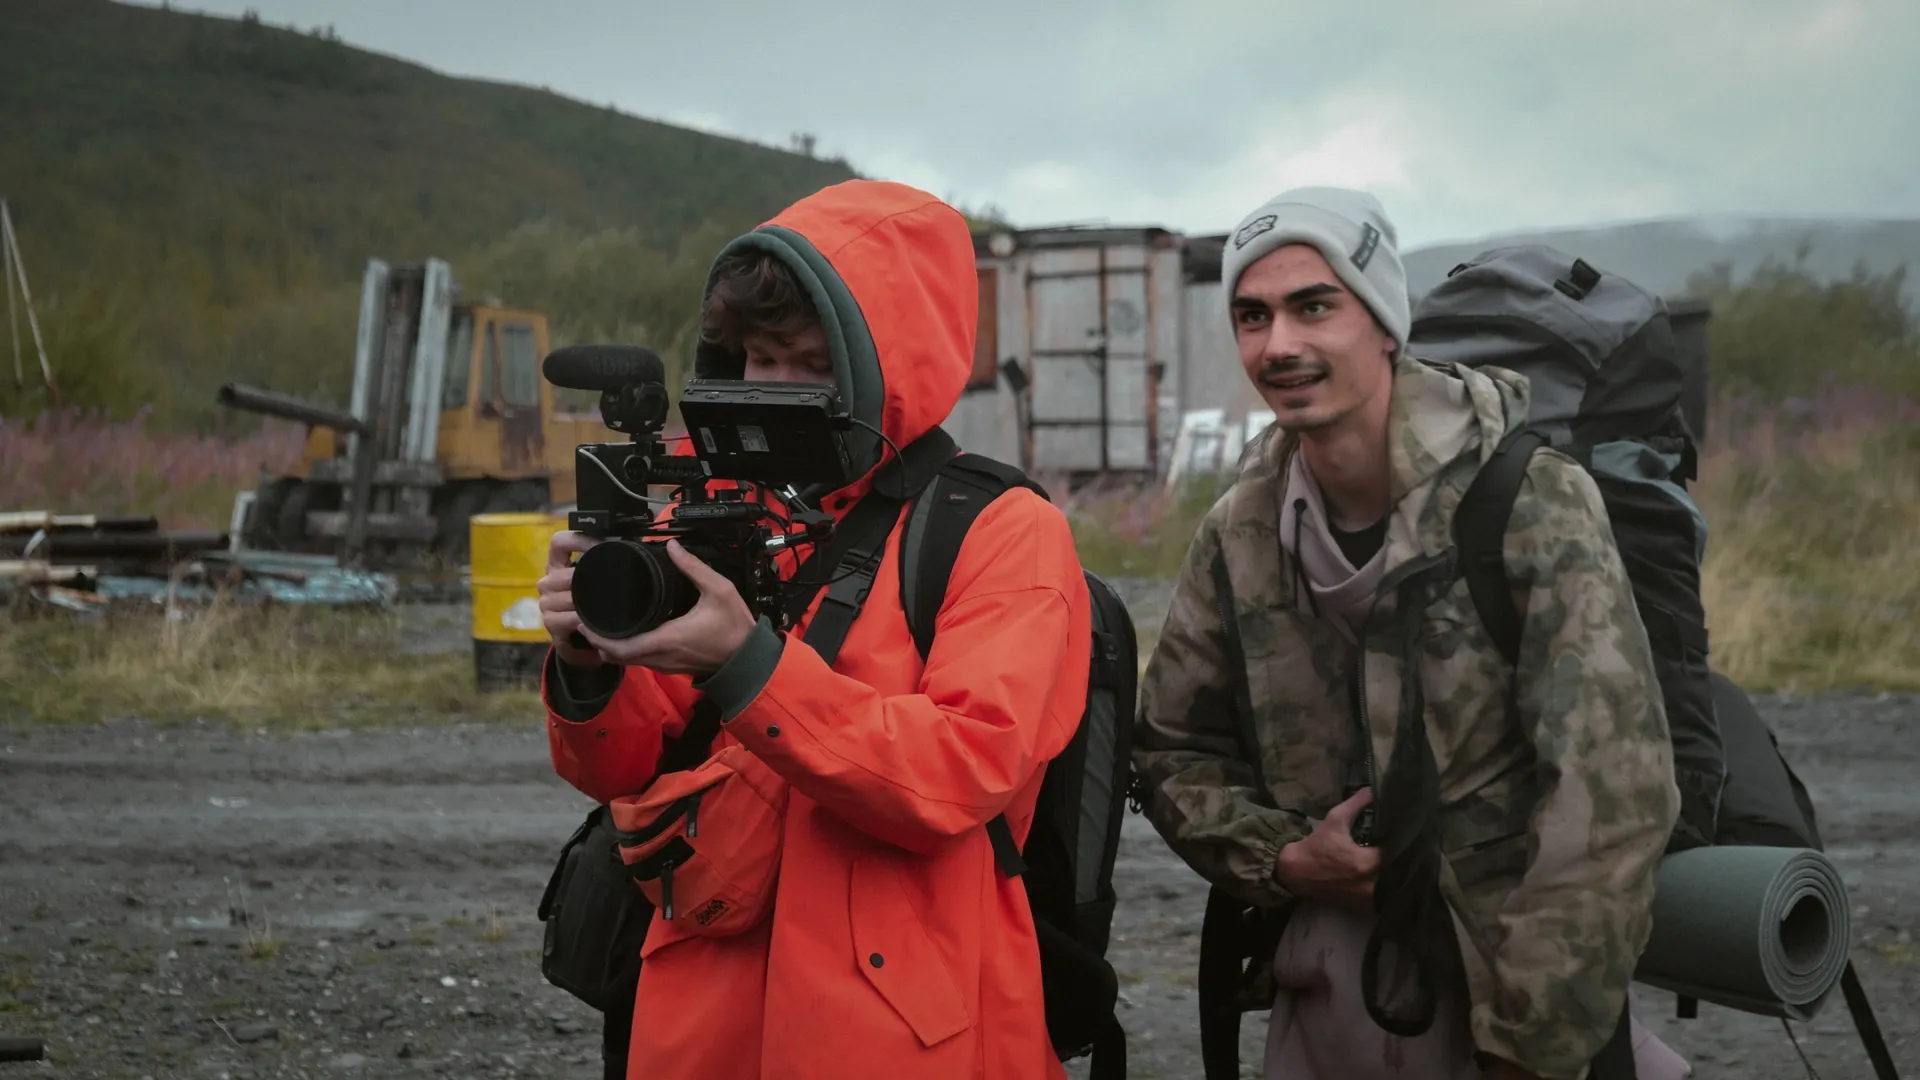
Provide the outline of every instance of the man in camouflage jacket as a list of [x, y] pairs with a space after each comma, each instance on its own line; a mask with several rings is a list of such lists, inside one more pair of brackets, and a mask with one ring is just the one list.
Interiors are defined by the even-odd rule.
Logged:
[[[1552, 450], [1535, 453], [1512, 514], [1503, 553], [1525, 626], [1517, 669], [1507, 667], [1450, 561], [1453, 512], [1482, 462], [1527, 412], [1526, 380], [1501, 370], [1430, 365], [1404, 355], [1410, 315], [1392, 227], [1370, 195], [1309, 188], [1280, 196], [1248, 217], [1227, 244], [1223, 272], [1243, 364], [1276, 420], [1249, 448], [1234, 484], [1209, 511], [1192, 544], [1142, 688], [1136, 755], [1146, 814], [1173, 850], [1220, 891], [1287, 917], [1272, 970], [1279, 990], [1269, 1028], [1268, 1077], [1483, 1076], [1579, 1080], [1622, 1023], [1629, 981], [1649, 933], [1654, 874], [1679, 808], [1670, 745], [1648, 642], [1595, 485], [1574, 461]], [[1361, 1009], [1360, 955], [1379, 936], [1393, 957], [1419, 957], [1434, 978], [1425, 1014], [1385, 963], [1376, 1008]], [[1634, 1025], [1640, 1078], [1688, 1074], [1683, 1061]]]

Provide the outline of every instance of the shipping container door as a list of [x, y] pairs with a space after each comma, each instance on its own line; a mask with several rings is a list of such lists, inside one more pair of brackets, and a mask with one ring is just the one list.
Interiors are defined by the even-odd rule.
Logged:
[[1154, 470], [1153, 422], [1152, 319], [1145, 248], [1101, 245], [1035, 251], [1027, 278], [1029, 350], [1032, 368], [1031, 426], [1035, 469], [1083, 472]]

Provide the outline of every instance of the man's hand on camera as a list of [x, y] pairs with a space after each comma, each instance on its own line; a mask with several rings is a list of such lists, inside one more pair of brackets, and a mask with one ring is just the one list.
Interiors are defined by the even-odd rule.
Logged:
[[591, 647], [582, 648], [573, 643], [573, 636], [581, 630], [581, 621], [576, 612], [571, 590], [574, 571], [570, 556], [583, 552], [598, 543], [596, 539], [574, 531], [560, 531], [550, 541], [546, 572], [536, 587], [543, 624], [561, 661], [578, 668], [597, 668], [604, 662], [600, 653]]
[[677, 539], [666, 543], [670, 559], [700, 591], [700, 598], [686, 614], [643, 634], [618, 640], [604, 638], [582, 629], [582, 633], [605, 660], [618, 664], [648, 668], [659, 673], [705, 676], [717, 671], [738, 649], [757, 623], [752, 613], [731, 582], [682, 548]]

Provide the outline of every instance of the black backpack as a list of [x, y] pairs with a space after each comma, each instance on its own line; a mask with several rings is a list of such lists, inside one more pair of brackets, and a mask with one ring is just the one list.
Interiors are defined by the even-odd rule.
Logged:
[[[1458, 267], [1422, 302], [1413, 322], [1411, 346], [1423, 360], [1505, 368], [1529, 377], [1533, 392], [1529, 423], [1505, 437], [1463, 496], [1454, 524], [1457, 555], [1477, 612], [1511, 665], [1518, 654], [1521, 622], [1505, 572], [1501, 547], [1510, 512], [1533, 452], [1551, 444], [1585, 466], [1600, 492], [1650, 643], [1671, 731], [1682, 806], [1668, 852], [1713, 844], [1821, 848], [1811, 799], [1743, 690], [1708, 666], [1706, 620], [1699, 587], [1707, 524], [1684, 484], [1694, 478], [1695, 444], [1682, 403], [1707, 363], [1703, 352], [1681, 353], [1664, 303], [1648, 291], [1546, 247], [1496, 249]], [[1880, 1080], [1893, 1080], [1893, 1062], [1851, 961], [1842, 976], [1842, 991]], [[1682, 1017], [1695, 1016], [1698, 1002], [1681, 998]]]
[[[1086, 709], [1071, 741], [1046, 767], [1025, 849], [1018, 847], [1003, 815], [985, 826], [1001, 871], [1022, 879], [1036, 923], [1048, 1034], [1061, 1061], [1091, 1055], [1089, 1080], [1125, 1080], [1126, 1038], [1117, 1016], [1118, 977], [1106, 957], [1115, 905], [1112, 876], [1131, 779], [1132, 716], [1138, 675], [1136, 634], [1124, 602], [1106, 581], [1086, 571], [1092, 609], [1092, 646]], [[795, 573], [827, 590], [804, 638], [831, 666], [869, 592], [883, 547], [906, 497], [911, 505], [900, 542], [900, 595], [917, 648], [925, 660], [955, 561], [970, 525], [987, 504], [1014, 486], [1048, 494], [1017, 469], [980, 455], [962, 454], [938, 427], [902, 450], [899, 477], [881, 478], [835, 530], [835, 538]], [[614, 852], [607, 810], [597, 806], [564, 846], [539, 908], [545, 927], [542, 975], [603, 1013], [603, 1060], [608, 1078], [622, 1076], [640, 965], [638, 953], [654, 911]], [[695, 767], [703, 760], [718, 729], [718, 713], [703, 699], [681, 737], [668, 746], [660, 771]], [[805, 587], [788, 595], [789, 614], [804, 610], [818, 590]]]
[[1675, 851], [1712, 844], [1726, 772], [1708, 677], [1708, 634], [1699, 585], [1707, 522], [1684, 486], [1695, 477], [1695, 440], [1682, 407], [1696, 369], [1704, 369], [1705, 355], [1681, 355], [1664, 301], [1634, 283], [1544, 246], [1497, 248], [1457, 267], [1427, 295], [1414, 314], [1408, 351], [1426, 362], [1501, 367], [1528, 377], [1532, 391], [1529, 422], [1504, 438], [1466, 493], [1454, 518], [1458, 557], [1481, 617], [1511, 664], [1518, 653], [1519, 620], [1505, 582], [1501, 546], [1511, 507], [1534, 450], [1550, 445], [1581, 462], [1600, 489], [1649, 639], [1671, 734], [1682, 809], [1668, 850]]
[[[1002, 872], [1023, 878], [1038, 934], [1047, 1025], [1056, 1052], [1063, 1062], [1091, 1053], [1089, 1080], [1116, 1080], [1126, 1075], [1126, 1037], [1117, 1017], [1118, 979], [1106, 957], [1116, 901], [1111, 879], [1131, 782], [1132, 718], [1138, 679], [1137, 638], [1127, 607], [1112, 586], [1092, 571], [1083, 571], [1090, 594], [1093, 638], [1086, 707], [1071, 742], [1047, 765], [1025, 849], [1017, 848], [1004, 816], [987, 825]], [[928, 654], [951, 572], [971, 522], [990, 503], [1012, 487], [1025, 487], [1048, 499], [1046, 491], [1016, 468], [978, 454], [959, 454], [945, 464], [914, 503], [901, 536], [900, 593], [910, 629], [923, 660]]]
[[[1780, 753], [1777, 740], [1742, 688], [1720, 672], [1709, 672], [1709, 692], [1726, 769], [1726, 783], [1720, 794], [1713, 844], [1825, 849], [1818, 831], [1816, 812], [1806, 787]], [[1841, 977], [1840, 988], [1860, 1040], [1879, 1080], [1896, 1080], [1899, 1075], [1854, 963], [1849, 958]], [[1677, 1001], [1681, 1019], [1698, 1017], [1698, 1001], [1681, 995]], [[1517, 614], [1511, 631], [1517, 634]]]

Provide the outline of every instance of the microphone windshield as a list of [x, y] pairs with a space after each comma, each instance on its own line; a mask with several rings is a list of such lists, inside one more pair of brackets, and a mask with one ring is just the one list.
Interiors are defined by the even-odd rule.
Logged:
[[635, 346], [593, 344], [570, 346], [550, 352], [543, 362], [542, 369], [545, 379], [556, 386], [587, 391], [608, 391], [639, 383], [664, 383], [665, 371], [661, 358], [652, 350]]

